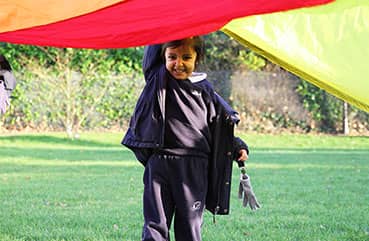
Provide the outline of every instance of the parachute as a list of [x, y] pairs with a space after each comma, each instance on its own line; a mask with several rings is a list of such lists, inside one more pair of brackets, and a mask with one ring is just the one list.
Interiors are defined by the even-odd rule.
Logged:
[[299, 9], [276, 13], [249, 17], [233, 20], [224, 27], [223, 31], [245, 45], [274, 62], [315, 85], [369, 113], [369, 66], [366, 61], [369, 56], [369, 0], [336, 0], [335, 2], [317, 7]]
[[230, 0], [226, 1], [204, 0], [200, 2], [196, 0], [176, 1], [152, 0], [92, 0], [88, 1], [80, 0], [69, 1], [45, 0], [30, 1], [26, 0], [15, 0], [11, 1], [0, 1], [0, 41], [4, 42], [45, 46], [83, 48], [125, 48], [163, 42], [170, 40], [206, 34], [220, 29], [240, 42], [299, 76], [358, 107], [369, 112], [369, 81], [365, 81], [369, 73], [369, 68], [365, 68], [365, 58], [368, 54], [369, 22], [369, 2], [365, 0], [297, 0]]
[[273, 1], [263, 0], [228, 0], [224, 1], [214, 0], [182, 0], [176, 1], [154, 0], [128, 0], [124, 1], [110, 0], [93, 0], [89, 1], [81, 0], [66, 1], [50, 0], [14, 0], [10, 1], [0, 1], [0, 41], [13, 43], [61, 47], [88, 48], [124, 48], [162, 42], [197, 35], [206, 34], [218, 30], [231, 20], [236, 18], [258, 14], [274, 12], [326, 3], [332, 0], [277, 0]]

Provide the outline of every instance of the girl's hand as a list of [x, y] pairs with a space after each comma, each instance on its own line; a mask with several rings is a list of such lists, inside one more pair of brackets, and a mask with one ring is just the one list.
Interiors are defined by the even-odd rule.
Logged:
[[248, 155], [246, 150], [245, 149], [241, 149], [239, 152], [239, 156], [238, 161], [243, 161], [243, 162], [247, 160], [248, 159]]

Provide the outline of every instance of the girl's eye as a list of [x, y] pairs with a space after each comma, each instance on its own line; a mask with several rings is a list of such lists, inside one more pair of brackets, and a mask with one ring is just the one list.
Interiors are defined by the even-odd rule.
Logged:
[[177, 59], [176, 58], [176, 56], [172, 55], [169, 55], [167, 58], [171, 60]]

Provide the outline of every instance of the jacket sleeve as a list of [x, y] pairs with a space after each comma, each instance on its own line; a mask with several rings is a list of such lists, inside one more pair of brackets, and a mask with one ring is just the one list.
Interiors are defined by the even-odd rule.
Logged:
[[245, 149], [247, 153], [248, 154], [249, 154], [249, 150], [248, 146], [242, 139], [238, 137], [234, 137], [234, 145], [233, 156], [233, 160], [237, 160], [239, 156], [239, 152], [241, 149]]
[[162, 45], [158, 44], [156, 45], [152, 45], [146, 46], [144, 50], [144, 54], [142, 63], [142, 67], [146, 82], [152, 79], [152, 75], [156, 72], [163, 62], [161, 55], [161, 46]]

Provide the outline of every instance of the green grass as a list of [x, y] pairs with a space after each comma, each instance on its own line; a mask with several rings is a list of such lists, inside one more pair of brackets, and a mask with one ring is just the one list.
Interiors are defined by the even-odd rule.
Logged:
[[[136, 240], [140, 240], [142, 221], [142, 177], [143, 169], [130, 152], [119, 144], [122, 134], [100, 133], [85, 133], [77, 140], [66, 139], [63, 133], [45, 134], [0, 136], [0, 240]], [[231, 214], [227, 216], [217, 216], [215, 225], [209, 212], [204, 216], [203, 241], [283, 240], [369, 240], [369, 137], [363, 137], [283, 135], [278, 136], [260, 135], [242, 135], [249, 144], [251, 150], [250, 159], [247, 166], [255, 192], [263, 208], [253, 213], [249, 208], [243, 208], [236, 196], [239, 172], [234, 165], [231, 207]]]

